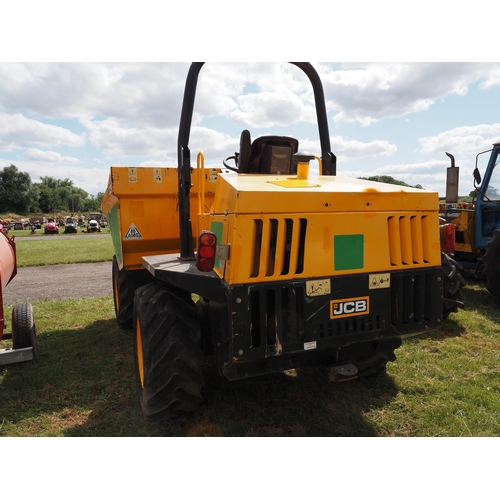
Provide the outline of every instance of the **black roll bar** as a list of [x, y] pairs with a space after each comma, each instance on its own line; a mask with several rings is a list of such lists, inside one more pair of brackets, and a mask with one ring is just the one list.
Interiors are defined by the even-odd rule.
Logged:
[[[181, 114], [178, 137], [178, 166], [179, 200], [180, 244], [180, 260], [194, 260], [194, 253], [191, 221], [190, 216], [191, 161], [190, 157], [189, 142], [197, 83], [199, 74], [205, 62], [195, 62], [191, 64], [187, 77]], [[291, 62], [308, 76], [313, 88], [320, 140], [323, 175], [336, 175], [336, 157], [331, 151], [329, 132], [323, 87], [318, 74], [310, 63], [302, 62]]]

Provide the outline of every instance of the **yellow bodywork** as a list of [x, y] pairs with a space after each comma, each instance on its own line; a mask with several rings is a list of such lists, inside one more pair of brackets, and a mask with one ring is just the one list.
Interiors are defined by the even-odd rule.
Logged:
[[[240, 284], [330, 276], [385, 272], [441, 265], [438, 206], [438, 193], [338, 176], [316, 176], [300, 182], [286, 176], [230, 174], [219, 175], [214, 202], [209, 212], [200, 215], [199, 229], [210, 229], [222, 236], [221, 244], [228, 245], [228, 258], [216, 262], [216, 272], [230, 284]], [[336, 241], [346, 247], [337, 253]], [[347, 254], [351, 251], [359, 253], [354, 259]]]
[[[163, 167], [136, 167], [114, 166], [110, 170], [108, 186], [102, 200], [101, 209], [108, 217], [119, 268], [134, 269], [142, 267], [141, 256], [179, 252], [178, 176], [177, 168]], [[204, 170], [206, 192], [204, 198], [206, 204], [203, 210], [207, 210], [213, 199], [216, 174], [214, 170]], [[193, 221], [193, 232], [198, 233], [196, 225], [198, 210], [198, 186], [199, 180], [193, 176], [193, 186], [191, 190], [191, 217]]]
[[[461, 203], [447, 204], [440, 204], [440, 212], [446, 215], [446, 219], [455, 225], [456, 236], [455, 251], [473, 255], [477, 257], [481, 256], [481, 252], [477, 250], [475, 243], [475, 207], [474, 203], [466, 202], [459, 202]], [[451, 216], [447, 213], [449, 208], [457, 209], [462, 211], [457, 213], [453, 213]]]
[[[318, 278], [328, 276], [377, 273], [437, 266], [441, 265], [438, 193], [416, 189], [338, 176], [309, 176], [306, 180], [288, 176], [239, 174], [200, 168], [193, 172], [190, 207], [194, 238], [204, 229], [216, 232], [221, 250], [215, 272], [231, 285]], [[120, 267], [141, 268], [141, 256], [179, 252], [178, 178], [176, 168], [128, 167], [111, 167], [109, 184], [102, 203], [102, 211], [107, 214]]]

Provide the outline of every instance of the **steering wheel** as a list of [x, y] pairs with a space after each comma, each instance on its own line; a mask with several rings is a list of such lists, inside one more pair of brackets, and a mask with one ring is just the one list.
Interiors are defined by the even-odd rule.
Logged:
[[239, 173], [240, 171], [237, 166], [233, 167], [228, 165], [226, 162], [230, 160], [234, 160], [236, 166], [238, 163], [238, 153], [235, 153], [235, 155], [231, 156], [228, 157], [223, 160], [223, 163], [224, 167], [232, 171]]

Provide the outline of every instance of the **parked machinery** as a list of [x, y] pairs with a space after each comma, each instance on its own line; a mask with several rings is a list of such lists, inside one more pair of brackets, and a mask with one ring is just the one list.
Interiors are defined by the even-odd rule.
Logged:
[[[214, 354], [220, 373], [230, 381], [312, 364], [324, 366], [331, 380], [343, 380], [382, 372], [405, 337], [440, 328], [445, 318], [460, 306], [462, 281], [453, 260], [440, 247], [454, 243], [453, 225], [446, 225], [440, 233], [438, 193], [336, 175], [336, 157], [331, 151], [324, 95], [320, 78], [310, 63], [292, 63], [308, 76], [314, 90], [321, 150], [318, 156], [300, 153], [298, 139], [273, 135], [251, 139], [249, 131], [242, 132], [239, 151], [224, 160], [220, 169], [205, 169], [203, 154], [198, 154], [195, 170], [191, 163], [189, 139], [198, 75], [204, 63], [193, 63], [188, 73], [179, 127], [177, 168], [112, 167], [101, 209], [108, 217], [116, 255], [113, 264], [113, 286], [118, 324], [134, 328], [136, 376], [140, 402], [145, 419], [166, 419], [195, 410], [202, 401], [202, 354]], [[309, 174], [310, 161], [319, 161], [319, 175]]]
[[[500, 303], [500, 171], [497, 167], [500, 160], [500, 142], [496, 142], [492, 149], [479, 153], [476, 157], [476, 163], [473, 173], [475, 193], [475, 200], [471, 202], [458, 202], [458, 177], [459, 167], [455, 166], [455, 160], [452, 154], [446, 153], [451, 158], [451, 164], [447, 172], [447, 198], [440, 208], [442, 216], [448, 223], [454, 223], [456, 241], [455, 258], [466, 272], [486, 280], [487, 289], [493, 294], [496, 300]], [[478, 165], [478, 160], [489, 153], [489, 157], [482, 180]]]

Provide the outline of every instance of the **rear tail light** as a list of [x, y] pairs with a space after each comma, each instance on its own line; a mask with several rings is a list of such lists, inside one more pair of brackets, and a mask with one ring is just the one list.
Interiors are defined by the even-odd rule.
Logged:
[[216, 235], [209, 231], [203, 231], [198, 239], [198, 249], [196, 261], [196, 266], [199, 271], [207, 272], [213, 270], [215, 263], [217, 240]]
[[455, 225], [451, 223], [442, 225], [442, 236], [443, 250], [446, 254], [450, 254], [454, 253], [455, 249]]

